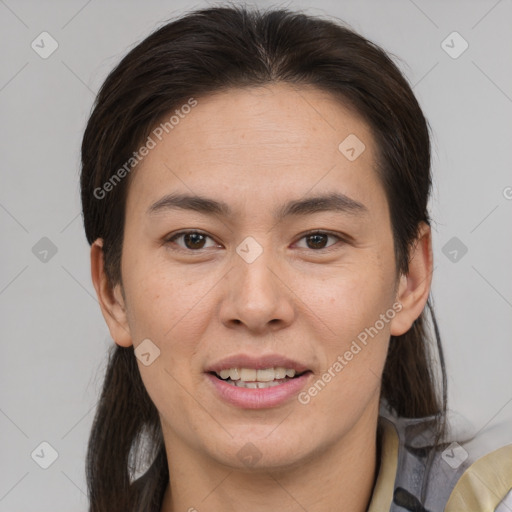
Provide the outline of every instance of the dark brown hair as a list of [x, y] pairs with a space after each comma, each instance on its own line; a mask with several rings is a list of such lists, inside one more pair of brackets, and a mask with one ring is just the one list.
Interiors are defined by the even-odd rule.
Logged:
[[[308, 85], [329, 93], [354, 110], [368, 123], [376, 142], [378, 174], [387, 195], [393, 231], [397, 275], [407, 273], [410, 248], [417, 238], [420, 222], [430, 223], [427, 206], [431, 186], [429, 126], [408, 83], [386, 52], [341, 23], [284, 9], [263, 11], [241, 7], [226, 6], [196, 10], [162, 26], [130, 51], [109, 75], [100, 89], [83, 137], [81, 187], [85, 231], [89, 244], [102, 237], [106, 272], [111, 284], [122, 283], [120, 270], [126, 195], [130, 177], [116, 181], [107, 193], [98, 193], [144, 142], [163, 117], [190, 99], [229, 89], [284, 82], [297, 87]], [[141, 380], [133, 349], [114, 345], [111, 350], [102, 392], [89, 441], [87, 457], [87, 477], [91, 512], [159, 511], [169, 477], [166, 455], [158, 413]], [[435, 332], [435, 343], [430, 335], [425, 310], [405, 335], [392, 337], [382, 379], [381, 397], [398, 416], [415, 418], [434, 415], [439, 437], [443, 429], [446, 407], [446, 377], [439, 335], [430, 298], [428, 303]], [[151, 468], [132, 484], [133, 467], [138, 456]], [[435, 344], [439, 364], [434, 364], [432, 348]], [[143, 436], [150, 449], [142, 453]]]

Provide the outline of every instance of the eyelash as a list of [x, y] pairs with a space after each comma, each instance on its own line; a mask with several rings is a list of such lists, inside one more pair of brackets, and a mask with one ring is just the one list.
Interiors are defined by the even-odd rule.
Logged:
[[[336, 234], [329, 231], [315, 230], [306, 233], [302, 235], [299, 239], [299, 241], [305, 238], [315, 235], [326, 235], [329, 237], [337, 238], [337, 240], [344, 243], [348, 241], [339, 234]], [[164, 242], [168, 244], [185, 235], [190, 234], [197, 234], [202, 235], [213, 240], [211, 236], [201, 231], [195, 230], [184, 230], [186, 231], [181, 231], [165, 239]], [[173, 249], [171, 250], [182, 251], [192, 253], [201, 253], [209, 248], [204, 249], [204, 248], [195, 250], [181, 247], [180, 245], [178, 249]], [[319, 249], [308, 249], [314, 252], [328, 252], [338, 244], [336, 243], [328, 247]]]

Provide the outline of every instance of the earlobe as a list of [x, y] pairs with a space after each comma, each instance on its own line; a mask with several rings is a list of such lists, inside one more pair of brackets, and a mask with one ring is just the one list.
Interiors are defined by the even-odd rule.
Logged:
[[432, 267], [433, 263], [431, 239], [431, 230], [427, 223], [422, 222], [419, 229], [417, 238], [410, 252], [409, 265], [409, 270], [407, 275], [401, 275], [396, 299], [402, 306], [400, 312], [395, 316], [391, 322], [391, 334], [394, 336], [399, 336], [407, 332], [411, 327], [414, 322], [421, 314], [427, 302], [430, 291], [432, 274]]
[[91, 245], [91, 275], [101, 309], [103, 315], [109, 329], [111, 336], [117, 345], [126, 347], [133, 345], [127, 319], [126, 308], [120, 283], [112, 287], [109, 282], [105, 272], [103, 248], [103, 240], [99, 238]]

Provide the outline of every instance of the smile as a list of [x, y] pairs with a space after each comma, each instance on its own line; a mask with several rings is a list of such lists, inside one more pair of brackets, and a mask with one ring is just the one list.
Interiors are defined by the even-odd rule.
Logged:
[[248, 389], [263, 389], [278, 386], [296, 377], [296, 371], [293, 369], [289, 369], [282, 367], [257, 369], [247, 368], [231, 368], [222, 370], [219, 372], [213, 372], [221, 379], [231, 385]]
[[[299, 393], [305, 386], [312, 372], [308, 370], [298, 374], [292, 369], [288, 370], [280, 367], [259, 370], [242, 368], [233, 368], [223, 371], [224, 378], [215, 372], [211, 372], [206, 374], [213, 386], [217, 397], [231, 405], [247, 409], [260, 409], [280, 406]], [[231, 375], [238, 377], [238, 379], [233, 379]]]

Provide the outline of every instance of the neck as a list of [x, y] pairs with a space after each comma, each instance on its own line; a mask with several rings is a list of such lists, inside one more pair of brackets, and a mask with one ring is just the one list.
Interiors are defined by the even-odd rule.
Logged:
[[377, 427], [378, 411], [372, 411], [372, 419], [356, 426], [340, 440], [295, 463], [293, 467], [276, 469], [262, 468], [250, 471], [228, 468], [189, 450], [176, 450], [176, 444], [166, 442], [167, 456], [169, 464], [170, 483], [166, 490], [161, 512], [232, 512], [243, 510], [254, 512], [265, 512], [278, 509], [283, 512], [336, 512], [341, 509], [345, 512], [365, 512], [368, 508], [377, 474]]

